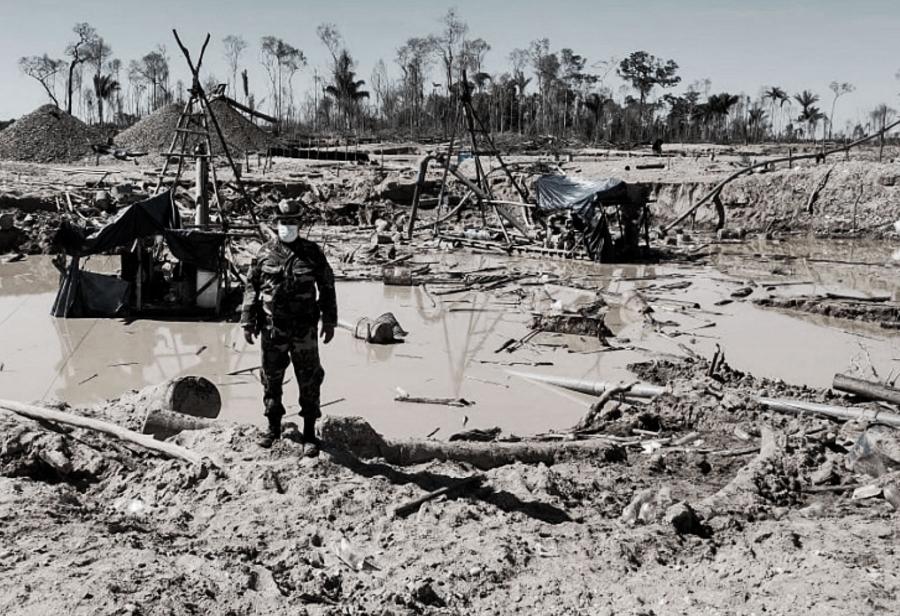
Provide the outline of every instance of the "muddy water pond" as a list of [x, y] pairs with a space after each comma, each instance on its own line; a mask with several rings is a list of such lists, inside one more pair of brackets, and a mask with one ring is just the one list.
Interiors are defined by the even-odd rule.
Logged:
[[[613, 266], [522, 260], [512, 262], [516, 267], [568, 277], [602, 293], [612, 305], [644, 287], [657, 299], [651, 300], [657, 318], [675, 322], [662, 335], [645, 326], [641, 317], [625, 305], [611, 309], [609, 323], [628, 350], [605, 351], [595, 340], [543, 333], [514, 353], [494, 353], [509, 338], [519, 338], [529, 332], [530, 311], [592, 293], [554, 284], [521, 287], [518, 293], [473, 293], [439, 296], [417, 287], [387, 287], [375, 282], [338, 282], [341, 319], [350, 321], [391, 311], [410, 334], [405, 344], [371, 346], [339, 329], [333, 342], [321, 349], [327, 375], [322, 394], [326, 413], [362, 415], [387, 436], [447, 436], [463, 429], [498, 426], [508, 432], [523, 435], [571, 426], [582, 416], [590, 399], [526, 381], [509, 374], [510, 369], [608, 381], [628, 378], [626, 364], [667, 354], [684, 355], [687, 349], [710, 357], [717, 342], [725, 349], [728, 362], [737, 369], [793, 383], [827, 387], [836, 371], [876, 369], [883, 377], [900, 368], [900, 336], [870, 325], [766, 310], [744, 301], [715, 306], [746, 280], [797, 282], [778, 289], [786, 294], [847, 290], [899, 294], [898, 269], [890, 264], [890, 245], [827, 251], [826, 247], [769, 244], [765, 246], [726, 247], [713, 266]], [[57, 273], [46, 258], [31, 258], [25, 262], [0, 265], [0, 397], [25, 401], [63, 401], [73, 405], [95, 402], [179, 375], [202, 374], [218, 385], [223, 397], [222, 419], [262, 423], [259, 371], [241, 372], [259, 365], [259, 347], [246, 344], [237, 324], [140, 320], [129, 323], [111, 319], [55, 319], [48, 314], [56, 291]], [[475, 405], [459, 408], [394, 401], [399, 387], [411, 396], [464, 398]], [[290, 376], [284, 392], [289, 414], [297, 412], [295, 380]], [[819, 262], [811, 254], [849, 261], [842, 264]], [[443, 263], [461, 260], [459, 255], [428, 256]], [[660, 288], [672, 282], [691, 282], [683, 288]], [[701, 310], [683, 308], [697, 302]]]

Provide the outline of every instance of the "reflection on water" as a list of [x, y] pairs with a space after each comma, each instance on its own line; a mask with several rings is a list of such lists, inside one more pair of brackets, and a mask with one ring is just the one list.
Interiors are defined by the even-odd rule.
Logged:
[[[709, 356], [717, 342], [725, 348], [728, 361], [737, 369], [792, 382], [827, 387], [833, 374], [868, 356], [882, 375], [891, 372], [897, 339], [884, 332], [821, 318], [797, 318], [744, 303], [713, 306], [736, 287], [714, 269], [661, 266], [602, 266], [573, 262], [513, 260], [503, 263], [511, 269], [519, 265], [575, 280], [592, 291], [580, 291], [554, 284], [527, 286], [493, 295], [477, 293], [437, 296], [420, 287], [386, 287], [378, 283], [338, 283], [341, 318], [348, 321], [392, 311], [410, 335], [404, 344], [385, 346], [369, 345], [340, 330], [331, 344], [321, 348], [326, 374], [322, 400], [345, 399], [326, 408], [327, 413], [363, 415], [379, 430], [392, 436], [422, 436], [439, 427], [438, 439], [464, 428], [497, 426], [521, 435], [571, 426], [584, 414], [586, 398], [521, 381], [505, 372], [510, 362], [552, 362], [551, 366], [513, 368], [522, 370], [608, 381], [627, 378], [626, 364], [660, 353], [684, 354], [681, 344]], [[224, 419], [262, 422], [261, 388], [255, 372], [232, 373], [260, 365], [258, 346], [247, 346], [236, 324], [138, 321], [129, 324], [109, 319], [53, 319], [49, 314], [58, 275], [47, 259], [31, 259], [24, 263], [0, 265], [0, 397], [26, 401], [58, 399], [73, 404], [91, 403], [187, 373], [205, 376], [220, 386]], [[599, 352], [595, 342], [567, 337], [571, 353], [557, 336], [543, 335], [513, 354], [495, 352], [506, 340], [527, 334], [530, 312], [600, 291], [613, 300], [636, 288], [675, 280], [691, 280], [691, 287], [662, 292], [666, 298], [700, 303], [706, 312], [682, 312], [655, 305], [659, 318], [678, 322], [667, 338], [640, 326], [640, 319], [617, 310], [614, 329], [644, 351]], [[871, 279], [864, 268], [843, 266], [844, 274], [820, 265], [821, 276], [809, 289], [826, 283], [850, 286]], [[477, 405], [463, 409], [395, 402], [397, 386], [417, 397], [464, 397]], [[497, 263], [478, 256], [440, 255], [433, 258], [467, 272]], [[735, 277], [760, 263], [746, 257], [722, 264]], [[285, 399], [289, 414], [298, 411], [296, 385], [289, 375]], [[887, 272], [881, 279], [896, 293], [897, 279], [891, 280]]]

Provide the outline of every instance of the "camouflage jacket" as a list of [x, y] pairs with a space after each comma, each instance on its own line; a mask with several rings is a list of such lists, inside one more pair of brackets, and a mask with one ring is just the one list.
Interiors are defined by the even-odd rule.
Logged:
[[251, 266], [243, 300], [241, 322], [243, 326], [257, 332], [265, 328], [290, 331], [299, 325], [307, 325], [317, 322], [321, 314], [322, 324], [337, 325], [337, 311], [334, 275], [321, 248], [313, 242], [299, 237], [289, 245], [277, 240], [272, 240], [263, 245]]

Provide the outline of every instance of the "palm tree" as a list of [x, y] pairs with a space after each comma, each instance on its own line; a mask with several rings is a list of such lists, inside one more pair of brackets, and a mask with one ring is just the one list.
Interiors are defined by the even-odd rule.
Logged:
[[[775, 104], [778, 103], [780, 109], [789, 99], [789, 95], [784, 90], [777, 86], [773, 86], [765, 90], [763, 97], [770, 101], [771, 109], [771, 115], [774, 124], [775, 110]], [[773, 133], [777, 132], [773, 127]]]
[[824, 116], [818, 108], [813, 106], [820, 100], [820, 97], [808, 90], [804, 90], [793, 97], [801, 107], [801, 112], [796, 121], [806, 123], [809, 129], [807, 136], [815, 139], [815, 126]]
[[365, 80], [357, 80], [354, 68], [354, 62], [348, 51], [344, 48], [338, 57], [333, 72], [333, 83], [325, 87], [325, 93], [333, 97], [337, 104], [340, 112], [344, 117], [348, 129], [352, 128], [352, 120], [358, 109], [359, 101], [369, 97], [369, 92], [361, 89], [365, 84]]
[[593, 140], [596, 144], [599, 133], [600, 122], [609, 99], [596, 92], [588, 94], [584, 101], [584, 105], [593, 115]]
[[797, 120], [806, 123], [808, 127], [808, 137], [815, 141], [816, 128], [819, 122], [820, 121], [828, 117], [817, 107], [813, 105], [809, 106], [805, 106]]
[[114, 79], [112, 75], [105, 75], [95, 74], [93, 78], [94, 94], [95, 93], [98, 112], [98, 122], [101, 127], [103, 124], [103, 105], [104, 101], [109, 101], [120, 88], [119, 82]]
[[716, 130], [720, 139], [725, 131], [725, 122], [733, 106], [737, 104], [740, 100], [740, 96], [727, 93], [715, 94], [709, 97], [707, 103], [709, 117], [715, 120]]
[[518, 131], [521, 135], [522, 131], [523, 102], [522, 102], [525, 98], [525, 89], [532, 79], [525, 77], [523, 71], [519, 70], [516, 70], [513, 78], [511, 81], [515, 89], [516, 93], [518, 111], [517, 116]]
[[762, 133], [761, 128], [766, 116], [766, 112], [761, 106], [754, 106], [749, 110], [748, 123], [751, 128], [751, 133], [756, 141], [759, 141]]

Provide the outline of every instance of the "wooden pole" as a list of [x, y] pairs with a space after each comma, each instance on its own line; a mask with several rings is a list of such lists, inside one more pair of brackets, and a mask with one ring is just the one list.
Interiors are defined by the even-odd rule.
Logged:
[[0, 400], [0, 409], [10, 412], [16, 415], [39, 421], [48, 421], [102, 433], [127, 442], [135, 444], [147, 449], [171, 458], [181, 459], [194, 464], [200, 463], [203, 459], [200, 455], [176, 444], [162, 441], [157, 441], [151, 436], [139, 433], [111, 423], [96, 419], [56, 410], [30, 405], [8, 400]]
[[880, 400], [896, 404], [900, 404], [900, 389], [878, 383], [856, 378], [845, 374], [834, 374], [832, 388], [836, 390], [851, 393], [872, 400]]
[[422, 157], [420, 161], [416, 181], [411, 209], [410, 217], [407, 230], [407, 238], [412, 239], [415, 228], [415, 223], [418, 211], [419, 203], [424, 187], [426, 179], [429, 162], [435, 157], [430, 153]]
[[[806, 414], [821, 415], [843, 420], [853, 420], [866, 419], [900, 427], [900, 414], [880, 412], [868, 409], [835, 406], [803, 401], [754, 397], [755, 401], [770, 410], [792, 414]], [[535, 381], [549, 384], [591, 395], [601, 395], [605, 390], [616, 385], [611, 383], [512, 371], [507, 371], [512, 375]], [[627, 395], [640, 398], [651, 398], [660, 395], [666, 391], [666, 387], [644, 384], [638, 384], [630, 388]]]
[[[209, 198], [208, 194], [209, 158], [201, 156], [196, 159], [195, 174], [195, 224], [204, 230], [209, 224]], [[203, 144], [197, 149], [205, 150], [205, 144]], [[202, 154], [207, 152], [201, 151]]]

